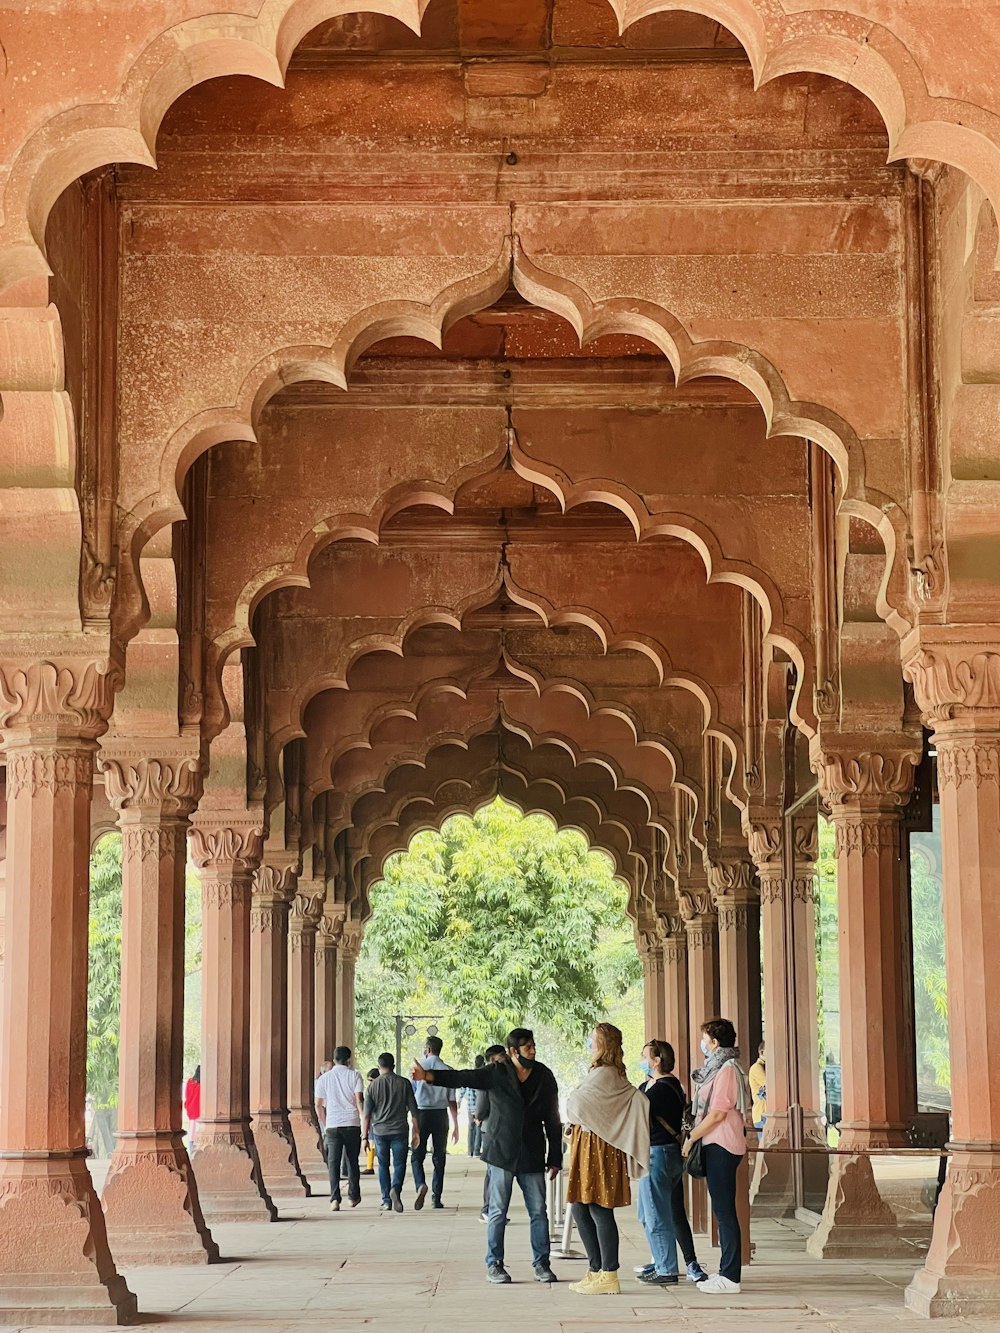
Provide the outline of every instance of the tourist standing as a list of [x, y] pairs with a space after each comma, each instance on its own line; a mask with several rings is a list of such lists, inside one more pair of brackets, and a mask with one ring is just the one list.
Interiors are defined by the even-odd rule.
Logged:
[[679, 1279], [676, 1249], [679, 1244], [685, 1261], [688, 1281], [703, 1282], [709, 1276], [698, 1262], [685, 1207], [683, 1183], [682, 1126], [686, 1100], [684, 1089], [674, 1074], [675, 1052], [669, 1042], [651, 1039], [643, 1049], [641, 1065], [647, 1080], [641, 1089], [649, 1101], [650, 1123], [650, 1170], [637, 1184], [639, 1217], [649, 1242], [653, 1261], [635, 1270], [640, 1280], [653, 1285], [675, 1285]]
[[567, 1194], [575, 1222], [589, 1259], [589, 1272], [582, 1281], [570, 1285], [572, 1292], [589, 1295], [620, 1294], [619, 1266], [619, 1233], [613, 1210], [631, 1204], [630, 1178], [641, 1179], [648, 1171], [650, 1156], [649, 1103], [642, 1093], [627, 1081], [620, 1029], [608, 1023], [598, 1023], [590, 1037], [591, 1067], [580, 1086], [570, 1096], [566, 1110], [571, 1123], [570, 1160]]
[[[376, 1152], [374, 1142], [364, 1135], [364, 1125], [363, 1130], [363, 1138], [362, 1147], [365, 1154], [365, 1167], [360, 1173], [364, 1176], [375, 1176], [375, 1170]], [[378, 1078], [380, 1072], [377, 1067], [372, 1067], [366, 1075], [366, 1095], [373, 1081]]]
[[[434, 1086], [414, 1078], [413, 1087], [418, 1108], [419, 1142], [412, 1153], [412, 1173], [417, 1192], [414, 1205], [415, 1210], [422, 1210], [428, 1192], [424, 1163], [429, 1143], [432, 1151], [432, 1179], [431, 1188], [432, 1208], [443, 1209], [442, 1197], [447, 1151], [449, 1116], [452, 1124], [452, 1142], [458, 1142], [457, 1087]], [[452, 1067], [441, 1059], [443, 1043], [439, 1037], [431, 1036], [426, 1039], [424, 1055], [418, 1065], [425, 1070], [451, 1071]]]
[[352, 1052], [347, 1046], [338, 1046], [334, 1052], [333, 1067], [319, 1076], [315, 1086], [315, 1104], [320, 1123], [326, 1128], [324, 1134], [330, 1189], [330, 1211], [339, 1212], [341, 1207], [340, 1166], [342, 1157], [346, 1159], [349, 1202], [353, 1208], [361, 1202], [359, 1157], [361, 1145], [361, 1117], [364, 1087], [361, 1075], [350, 1067]]
[[721, 1259], [719, 1272], [697, 1286], [702, 1294], [735, 1294], [740, 1292], [742, 1235], [736, 1204], [737, 1171], [746, 1152], [745, 1129], [752, 1098], [747, 1075], [739, 1063], [735, 1029], [729, 1019], [715, 1018], [702, 1025], [701, 1049], [706, 1063], [692, 1075], [696, 1090], [693, 1105], [694, 1126], [683, 1148], [684, 1156], [688, 1155], [694, 1143], [701, 1142], [708, 1191], [719, 1231]]
[[508, 1033], [506, 1050], [492, 1056], [482, 1068], [460, 1071], [415, 1068], [412, 1076], [448, 1087], [470, 1086], [489, 1093], [489, 1113], [484, 1123], [482, 1158], [488, 1164], [489, 1202], [486, 1265], [488, 1282], [497, 1285], [509, 1284], [512, 1280], [504, 1265], [507, 1213], [515, 1180], [522, 1192], [529, 1217], [529, 1232], [535, 1281], [551, 1284], [557, 1280], [550, 1267], [550, 1238], [546, 1199], [545, 1172], [554, 1178], [562, 1167], [562, 1140], [557, 1083], [551, 1070], [537, 1060], [533, 1032], [519, 1028]]
[[196, 1141], [197, 1125], [200, 1116], [200, 1065], [199, 1063], [186, 1083], [184, 1091], [184, 1105], [189, 1124], [189, 1140], [192, 1147]]
[[366, 1148], [373, 1142], [378, 1168], [382, 1200], [381, 1211], [403, 1212], [401, 1193], [405, 1178], [408, 1144], [408, 1116], [409, 1120], [409, 1145], [415, 1148], [419, 1140], [418, 1108], [411, 1082], [395, 1073], [395, 1060], [392, 1054], [384, 1053], [378, 1057], [378, 1068], [365, 1093], [363, 1108], [363, 1141]]
[[748, 1078], [752, 1095], [752, 1101], [751, 1118], [754, 1128], [759, 1131], [763, 1129], [766, 1113], [766, 1083], [765, 1042], [761, 1040], [758, 1050], [758, 1058], [750, 1067], [748, 1071]]
[[[471, 1158], [479, 1155], [481, 1140], [481, 1128], [477, 1115], [478, 1090], [471, 1088], [463, 1088], [459, 1096], [459, 1104], [465, 1105], [468, 1122], [468, 1153]], [[474, 1065], [475, 1069], [481, 1069], [486, 1063], [486, 1055], [476, 1055]]]

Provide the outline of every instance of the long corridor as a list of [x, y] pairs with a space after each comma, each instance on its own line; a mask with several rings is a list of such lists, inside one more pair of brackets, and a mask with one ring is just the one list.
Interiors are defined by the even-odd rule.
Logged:
[[[444, 1212], [412, 1212], [412, 1185], [407, 1181], [404, 1215], [380, 1215], [376, 1182], [364, 1177], [362, 1205], [331, 1216], [324, 1195], [280, 1207], [281, 1222], [215, 1226], [224, 1261], [213, 1266], [128, 1269], [124, 1275], [139, 1301], [139, 1328], [161, 1328], [167, 1333], [291, 1333], [295, 1330], [341, 1329], [346, 1333], [478, 1333], [525, 1328], [530, 1333], [606, 1333], [652, 1325], [709, 1333], [736, 1333], [752, 1327], [763, 1333], [915, 1333], [928, 1325], [902, 1308], [902, 1293], [919, 1261], [916, 1252], [912, 1262], [809, 1260], [803, 1247], [807, 1228], [797, 1222], [755, 1221], [756, 1261], [747, 1272], [741, 1295], [729, 1299], [704, 1297], [684, 1282], [676, 1290], [645, 1290], [630, 1271], [648, 1256], [633, 1208], [617, 1214], [623, 1230], [621, 1298], [583, 1298], [566, 1289], [586, 1271], [583, 1261], [553, 1258], [560, 1285], [545, 1289], [532, 1281], [526, 1217], [516, 1192], [508, 1231], [507, 1262], [514, 1284], [503, 1288], [488, 1287], [483, 1276], [484, 1227], [478, 1221], [483, 1165], [458, 1154], [448, 1158]], [[995, 1327], [990, 1320], [937, 1321], [934, 1333]], [[708, 1247], [702, 1236], [698, 1252], [710, 1268]]]

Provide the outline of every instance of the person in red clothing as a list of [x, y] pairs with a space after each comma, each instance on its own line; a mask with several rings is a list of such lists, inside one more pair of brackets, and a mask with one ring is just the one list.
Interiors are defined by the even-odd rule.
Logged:
[[195, 1067], [193, 1074], [186, 1082], [184, 1093], [184, 1100], [185, 1110], [189, 1123], [189, 1140], [192, 1145], [195, 1139], [197, 1124], [200, 1117], [200, 1064]]

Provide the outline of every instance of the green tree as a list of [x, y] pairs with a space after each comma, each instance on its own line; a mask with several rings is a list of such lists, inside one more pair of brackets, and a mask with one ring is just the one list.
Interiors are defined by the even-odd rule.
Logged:
[[581, 834], [557, 830], [542, 816], [525, 817], [499, 799], [470, 818], [461, 816], [447, 820], [440, 831], [417, 834], [407, 851], [389, 860], [383, 882], [374, 889], [358, 975], [358, 1046], [368, 1057], [392, 1045], [394, 1012], [442, 1013], [439, 1027], [455, 1060], [464, 1061], [525, 1021], [581, 1054], [586, 1029], [636, 984], [641, 970], [625, 913], [626, 893], [606, 856], [589, 850]]
[[122, 846], [120, 834], [109, 834], [101, 839], [93, 853], [90, 866], [90, 887], [88, 999], [87, 1089], [97, 1109], [117, 1106], [118, 1061], [121, 978], [122, 882]]

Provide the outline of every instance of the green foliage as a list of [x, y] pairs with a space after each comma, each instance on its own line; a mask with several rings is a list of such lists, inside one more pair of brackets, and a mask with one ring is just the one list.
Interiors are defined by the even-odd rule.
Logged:
[[922, 1088], [929, 1083], [943, 1089], [950, 1089], [951, 1083], [948, 1032], [948, 1003], [946, 983], [942, 881], [937, 870], [940, 853], [940, 831], [913, 835], [911, 839], [911, 886], [916, 1036], [917, 1040], [918, 1080]]
[[832, 1051], [838, 1063], [840, 1058], [840, 1034], [839, 951], [837, 883], [834, 828], [826, 819], [818, 818], [819, 842], [816, 887], [816, 926], [819, 1057], [821, 1068], [825, 1063], [826, 1051]]
[[[119, 1029], [121, 993], [122, 899], [122, 842], [119, 834], [109, 834], [100, 840], [90, 861], [90, 908], [89, 923], [87, 1089], [97, 1109], [117, 1106]], [[200, 885], [197, 877], [189, 872], [186, 884], [185, 953], [185, 1067], [190, 1070], [200, 1059], [200, 975], [202, 942]]]
[[[639, 981], [640, 966], [625, 912], [626, 894], [603, 853], [591, 852], [579, 833], [555, 830], [543, 816], [524, 817], [500, 800], [473, 816], [448, 819], [440, 831], [417, 834], [408, 851], [387, 862], [385, 880], [375, 889], [358, 972], [357, 1044], [365, 1059], [394, 1046], [394, 1013], [442, 1013], [438, 1026], [452, 1061], [463, 1063], [518, 1024], [531, 1026], [550, 1043], [582, 1053], [587, 1029]], [[409, 1046], [420, 1045], [422, 1028]]]
[[97, 1108], [117, 1106], [119, 1026], [121, 983], [122, 871], [122, 847], [120, 835], [114, 834], [101, 838], [91, 858], [89, 932], [87, 1086]]

